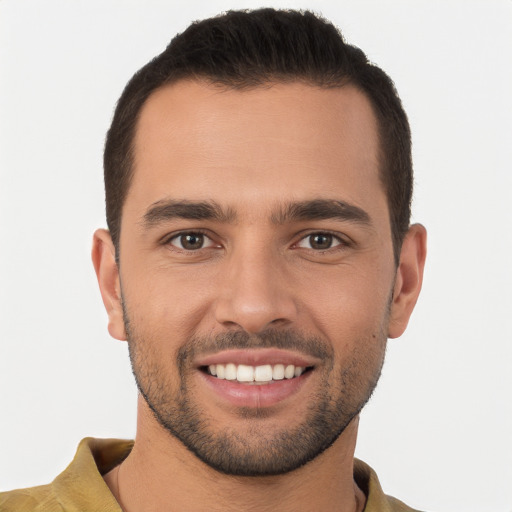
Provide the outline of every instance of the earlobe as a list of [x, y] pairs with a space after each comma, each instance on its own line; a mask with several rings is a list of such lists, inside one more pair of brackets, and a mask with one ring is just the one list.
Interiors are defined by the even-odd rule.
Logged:
[[119, 340], [126, 340], [126, 335], [124, 324], [122, 304], [120, 283], [118, 267], [115, 256], [115, 249], [109, 231], [102, 229], [98, 229], [93, 235], [92, 259], [96, 274], [103, 302], [109, 318], [108, 329], [111, 336]]
[[400, 262], [397, 270], [391, 307], [388, 338], [396, 338], [402, 335], [405, 330], [419, 295], [422, 286], [423, 274], [426, 256], [426, 240], [427, 236], [425, 228], [419, 224], [413, 224], [406, 235], [401, 249]]

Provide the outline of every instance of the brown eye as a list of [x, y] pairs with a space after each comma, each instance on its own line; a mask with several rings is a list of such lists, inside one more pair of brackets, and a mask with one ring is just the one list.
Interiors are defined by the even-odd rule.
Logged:
[[180, 249], [187, 251], [195, 251], [207, 247], [214, 246], [212, 240], [205, 235], [201, 233], [195, 232], [191, 232], [187, 233], [183, 233], [174, 237], [170, 240], [170, 244]]
[[331, 247], [333, 239], [332, 235], [326, 234], [316, 234], [310, 236], [310, 244], [313, 249], [327, 249]]
[[330, 249], [341, 244], [341, 240], [337, 237], [328, 233], [314, 233], [307, 236], [300, 241], [298, 245], [299, 247], [309, 249], [318, 250], [318, 251]]
[[182, 247], [187, 250], [195, 250], [199, 249], [203, 246], [204, 238], [203, 234], [187, 234], [180, 236], [180, 242]]

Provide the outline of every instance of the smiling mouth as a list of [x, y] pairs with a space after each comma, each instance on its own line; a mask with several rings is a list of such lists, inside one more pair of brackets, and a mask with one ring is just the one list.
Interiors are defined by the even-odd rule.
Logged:
[[289, 380], [299, 377], [306, 372], [312, 370], [312, 366], [308, 367], [280, 364], [269, 365], [271, 364], [253, 366], [241, 364], [228, 363], [226, 364], [213, 364], [201, 367], [202, 370], [209, 375], [218, 379], [233, 381], [248, 384], [268, 384], [275, 381]]

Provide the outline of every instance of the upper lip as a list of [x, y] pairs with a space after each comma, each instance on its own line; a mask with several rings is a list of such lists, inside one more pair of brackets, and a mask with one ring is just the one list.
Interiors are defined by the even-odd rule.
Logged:
[[201, 367], [218, 364], [225, 364], [232, 363], [237, 365], [241, 364], [251, 366], [256, 366], [269, 364], [272, 365], [278, 364], [291, 365], [302, 367], [308, 367], [315, 366], [318, 362], [317, 358], [300, 353], [279, 349], [231, 349], [200, 357], [196, 359], [195, 364], [197, 367]]

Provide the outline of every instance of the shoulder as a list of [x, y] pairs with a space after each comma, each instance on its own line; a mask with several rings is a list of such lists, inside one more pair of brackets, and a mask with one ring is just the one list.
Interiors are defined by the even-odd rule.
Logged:
[[366, 505], [363, 512], [420, 512], [408, 506], [401, 501], [391, 496], [385, 494], [381, 486], [378, 478], [374, 470], [362, 461], [354, 459], [354, 479], [367, 498]]
[[120, 507], [111, 493], [102, 476], [122, 461], [129, 453], [133, 445], [133, 441], [124, 440], [84, 438], [80, 443], [74, 458], [67, 468], [53, 480], [51, 484], [0, 493], [0, 512], [52, 512], [100, 510], [104, 511], [121, 512]]
[[3, 512], [46, 512], [59, 512], [63, 510], [53, 492], [51, 485], [43, 485], [35, 487], [15, 490], [4, 492], [0, 492], [0, 510]]

